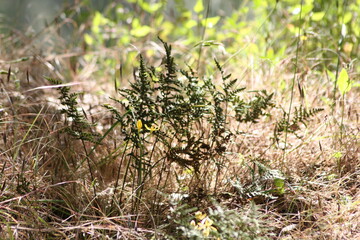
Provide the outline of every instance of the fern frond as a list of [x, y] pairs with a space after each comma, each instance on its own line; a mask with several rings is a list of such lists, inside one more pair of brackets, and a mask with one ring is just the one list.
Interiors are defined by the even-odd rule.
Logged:
[[278, 141], [280, 135], [284, 132], [294, 133], [297, 137], [296, 133], [300, 128], [299, 123], [303, 124], [306, 128], [307, 126], [307, 121], [308, 123], [311, 119], [313, 117], [320, 112], [324, 110], [325, 109], [319, 108], [314, 108], [307, 110], [302, 106], [298, 107], [295, 107], [295, 108], [292, 119], [288, 120], [287, 121], [289, 114], [284, 111], [283, 118], [279, 121], [277, 123], [274, 130], [274, 139]]

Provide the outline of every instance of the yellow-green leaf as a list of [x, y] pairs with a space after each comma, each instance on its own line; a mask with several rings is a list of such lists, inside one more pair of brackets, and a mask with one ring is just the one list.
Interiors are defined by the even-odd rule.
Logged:
[[335, 74], [329, 70], [327, 68], [327, 72], [328, 76], [333, 83], [335, 80]]
[[198, 24], [197, 23], [195, 20], [191, 19], [190, 19], [184, 23], [184, 27], [187, 29], [190, 29]]
[[211, 28], [215, 26], [218, 22], [220, 19], [220, 17], [218, 16], [214, 17], [212, 17], [205, 19], [204, 18], [201, 22], [204, 27], [206, 23], [206, 27], [208, 28]]
[[203, 11], [204, 9], [203, 3], [202, 0], [198, 0], [195, 5], [194, 7], [194, 11], [197, 13], [199, 13]]
[[146, 11], [150, 13], [155, 13], [157, 11], [162, 7], [162, 3], [144, 3], [142, 6], [142, 8]]
[[276, 188], [275, 192], [277, 192], [279, 194], [284, 194], [285, 192], [285, 183], [284, 179], [277, 178], [275, 179], [274, 180], [274, 185]]
[[137, 28], [141, 26], [140, 21], [138, 18], [134, 18], [136, 19], [133, 19], [132, 24], [132, 29], [133, 29]]
[[340, 159], [343, 155], [341, 152], [335, 152], [333, 155], [334, 158]]
[[346, 24], [352, 20], [353, 18], [353, 16], [351, 12], [348, 12], [344, 14], [343, 19], [343, 23]]
[[85, 33], [84, 36], [84, 40], [87, 45], [92, 45], [94, 41], [94, 40], [89, 34]]
[[147, 35], [151, 32], [151, 28], [149, 26], [143, 25], [145, 26], [141, 26], [131, 30], [130, 33], [132, 36], [137, 37], [143, 37]]
[[283, 179], [278, 178], [274, 179], [274, 185], [278, 188], [283, 188], [285, 184], [285, 183], [284, 179]]
[[96, 12], [94, 18], [93, 17], [92, 27], [92, 31], [95, 33], [99, 33], [100, 27], [101, 26], [105, 25], [110, 22], [109, 21], [109, 20], [103, 16], [100, 12]]
[[350, 82], [348, 74], [345, 68], [343, 68], [340, 73], [338, 78], [337, 81], [338, 88], [341, 94], [343, 95], [349, 91], [350, 91], [351, 87], [351, 82]]
[[267, 51], [266, 54], [266, 58], [271, 59], [269, 60], [274, 60], [275, 57], [274, 50], [271, 46]]
[[321, 11], [323, 12], [314, 12], [311, 17], [311, 20], [314, 21], [318, 21], [322, 20], [325, 15], [325, 12]]

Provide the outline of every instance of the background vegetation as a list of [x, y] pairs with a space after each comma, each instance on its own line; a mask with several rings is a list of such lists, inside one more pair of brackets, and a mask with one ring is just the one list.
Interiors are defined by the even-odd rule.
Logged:
[[311, 0], [295, 1], [291, 0], [231, 1], [151, 1], [135, 0], [113, 1], [54, 1], [50, 12], [41, 10], [51, 1], [33, 1], [26, 3], [15, 1], [19, 8], [18, 14], [7, 14], [15, 8], [4, 1], [0, 2], [0, 84], [1, 88], [0, 113], [0, 238], [6, 239], [360, 239], [359, 134], [359, 65], [358, 61], [360, 28], [357, 20], [360, 14], [360, 0], [315, 1]]

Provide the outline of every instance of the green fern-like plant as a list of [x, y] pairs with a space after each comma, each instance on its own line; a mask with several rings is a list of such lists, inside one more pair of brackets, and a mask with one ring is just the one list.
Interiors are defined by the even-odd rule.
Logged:
[[325, 109], [319, 108], [313, 108], [308, 110], [302, 106], [298, 107], [295, 107], [294, 113], [292, 114], [293, 118], [289, 119], [289, 113], [285, 112], [284, 110], [283, 115], [283, 116], [281, 120], [277, 122], [274, 131], [274, 137], [275, 141], [279, 141], [279, 139], [280, 135], [286, 132], [294, 134], [296, 137], [300, 138], [296, 133], [300, 128], [300, 124], [302, 124], [306, 127], [307, 127], [307, 123], [311, 120], [311, 118], [318, 114], [320, 112], [324, 110]]
[[71, 88], [66, 86], [61, 86], [63, 81], [47, 77], [46, 78], [49, 82], [54, 85], [61, 85], [57, 88], [60, 96], [59, 97], [60, 102], [63, 107], [60, 111], [61, 114], [66, 114], [66, 122], [72, 122], [71, 126], [65, 126], [65, 131], [73, 137], [78, 139], [95, 143], [98, 142], [99, 136], [100, 135], [91, 130], [94, 125], [88, 122], [83, 111], [81, 113], [79, 110], [77, 99], [79, 95], [78, 93], [70, 93]]
[[[84, 161], [86, 160], [90, 175], [90, 179], [92, 183], [95, 183], [95, 177], [94, 173], [93, 166], [89, 157], [91, 151], [89, 152], [85, 144], [85, 140], [86, 141], [99, 145], [101, 141], [100, 135], [93, 131], [92, 128], [94, 125], [88, 122], [85, 116], [85, 113], [82, 109], [82, 112], [79, 111], [77, 99], [78, 97], [78, 93], [70, 93], [70, 87], [62, 86], [62, 81], [47, 77], [46, 78], [49, 82], [54, 85], [59, 85], [58, 89], [59, 95], [59, 99], [63, 107], [60, 111], [60, 113], [65, 115], [64, 131], [75, 139], [80, 140], [85, 154], [85, 160], [80, 162], [77, 167], [77, 168], [81, 166]], [[95, 184], [92, 184], [93, 192], [95, 196], [97, 195], [96, 186]], [[67, 124], [71, 121], [71, 125]]]
[[[204, 77], [200, 79], [190, 66], [188, 70], [178, 68], [172, 55], [172, 50], [170, 45], [160, 39], [165, 49], [165, 55], [161, 65], [157, 68], [146, 65], [144, 58], [140, 55], [140, 66], [134, 73], [134, 79], [129, 88], [118, 90], [123, 99], [112, 99], [123, 106], [121, 110], [110, 105], [104, 105], [120, 124], [121, 132], [124, 136], [127, 148], [124, 157], [130, 160], [126, 168], [123, 183], [130, 180], [130, 169], [135, 168], [137, 173], [137, 192], [141, 192], [136, 197], [140, 199], [143, 186], [152, 174], [153, 169], [162, 164], [166, 167], [165, 161], [176, 163], [182, 167], [192, 169], [199, 177], [202, 168], [214, 163], [220, 165], [219, 159], [225, 159], [225, 153], [228, 148], [229, 142], [235, 131], [230, 126], [230, 121], [249, 122], [257, 122], [261, 116], [269, 114], [265, 110], [273, 106], [272, 99], [273, 95], [265, 92], [257, 92], [253, 100], [247, 101], [238, 96], [246, 88], [237, 88], [238, 80], [231, 78], [231, 74], [226, 74], [220, 64], [215, 60], [215, 64], [222, 77], [219, 87], [211, 78]], [[159, 177], [161, 182], [163, 172], [162, 170]], [[163, 183], [159, 182], [159, 186]]]
[[249, 184], [243, 185], [240, 181], [236, 180], [231, 184], [235, 189], [241, 200], [253, 200], [262, 202], [267, 199], [272, 199], [276, 198], [281, 195], [285, 194], [285, 185], [286, 179], [284, 175], [281, 171], [271, 168], [258, 161], [255, 160], [252, 168], [249, 167], [252, 174], [252, 180]]

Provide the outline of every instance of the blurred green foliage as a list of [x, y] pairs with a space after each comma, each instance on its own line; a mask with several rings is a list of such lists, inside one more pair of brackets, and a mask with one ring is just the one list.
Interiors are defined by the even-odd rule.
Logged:
[[[160, 48], [157, 36], [167, 42], [174, 43], [177, 50], [183, 57], [185, 63], [203, 72], [212, 73], [215, 68], [212, 59], [216, 57], [223, 63], [232, 63], [247, 68], [250, 60], [254, 70], [263, 71], [280, 63], [285, 59], [294, 60], [299, 39], [299, 69], [318, 71], [320, 75], [327, 74], [329, 82], [334, 83], [342, 67], [346, 68], [351, 78], [351, 69], [358, 71], [360, 67], [355, 60], [359, 51], [360, 26], [358, 22], [360, 11], [360, 0], [302, 0], [254, 0], [228, 1], [224, 4], [216, 0], [175, 0], [171, 1], [161, 0], [142, 0], [102, 1], [86, 0], [72, 1], [63, 1], [64, 9], [58, 16], [54, 16], [54, 23], [64, 22], [59, 28], [59, 32], [67, 39], [71, 49], [81, 48], [85, 54], [81, 66], [97, 63], [97, 73], [101, 76], [120, 75], [119, 64], [124, 75], [131, 75], [133, 66], [138, 64], [136, 56], [140, 53], [150, 59], [162, 58], [156, 54]], [[4, 23], [12, 21], [10, 17], [1, 16], [0, 27], [4, 27]], [[280, 80], [279, 87], [281, 91], [288, 85]], [[36, 3], [35, 7], [39, 6], [38, 0], [34, 0], [28, 3]], [[0, 3], [4, 8], [9, 9], [9, 4]], [[293, 72], [291, 63], [288, 71]], [[57, 2], [56, 9], [60, 8]]]
[[[186, 5], [184, 0], [177, 0], [174, 5], [162, 0], [149, 2], [141, 0], [128, 0], [115, 4], [111, 4], [101, 12], [96, 11], [88, 15], [92, 22], [84, 35], [84, 41], [88, 48], [94, 50], [109, 48], [131, 49], [121, 61], [125, 63], [133, 63], [138, 52], [133, 46], [139, 43], [143, 46], [159, 37], [170, 42], [178, 42], [191, 50], [202, 48], [204, 59], [223, 56], [225, 60], [236, 56], [238, 60], [252, 56], [268, 63], [275, 64], [287, 56], [291, 56], [295, 52], [297, 39], [300, 39], [300, 50], [304, 58], [315, 59], [308, 68], [328, 69], [334, 71], [338, 57], [344, 62], [349, 63], [355, 58], [359, 49], [360, 27], [357, 20], [360, 13], [360, 0], [338, 1], [322, 1], [306, 0], [301, 3], [294, 0], [285, 0], [281, 1], [269, 0], [241, 1], [238, 8], [227, 15], [213, 10], [211, 1], [197, 0], [191, 8]], [[193, 64], [199, 51], [191, 51], [192, 59], [189, 63]], [[154, 55], [154, 48], [148, 49], [144, 48], [148, 56]], [[114, 62], [105, 61], [104, 63], [114, 66]], [[90, 1], [83, 1], [84, 6]]]

